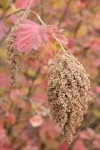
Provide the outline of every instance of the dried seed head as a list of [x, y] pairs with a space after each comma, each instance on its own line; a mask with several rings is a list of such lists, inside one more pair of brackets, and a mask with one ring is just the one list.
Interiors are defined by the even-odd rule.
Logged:
[[12, 34], [12, 33], [14, 30], [15, 29], [19, 26], [19, 21], [22, 19], [28, 18], [27, 17], [30, 11], [28, 10], [26, 11], [24, 11], [20, 12], [19, 16], [20, 16], [19, 20], [18, 20], [14, 26], [13, 26], [11, 31], [6, 42], [7, 50], [7, 68], [8, 68], [10, 84], [12, 87], [15, 86], [16, 78], [17, 80], [18, 73], [21, 67], [23, 58], [23, 56], [22, 58], [23, 54], [17, 50], [16, 49], [15, 45], [13, 44], [14, 38]]
[[61, 128], [65, 138], [69, 144], [70, 143], [71, 143], [73, 139], [73, 135], [75, 134], [76, 130], [80, 125], [83, 119], [84, 115], [87, 111], [88, 106], [89, 96], [90, 83], [88, 77], [88, 76], [85, 71], [83, 66], [80, 63], [75, 57], [68, 53], [64, 54], [66, 55], [58, 55], [55, 61], [51, 65], [50, 63], [48, 74], [48, 100], [50, 108], [50, 110], [53, 120], [57, 122]]

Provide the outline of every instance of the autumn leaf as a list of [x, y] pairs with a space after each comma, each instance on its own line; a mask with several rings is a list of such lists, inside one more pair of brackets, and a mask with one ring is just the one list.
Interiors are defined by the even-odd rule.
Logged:
[[55, 139], [59, 136], [61, 131], [59, 127], [60, 126], [56, 126], [58, 125], [54, 123], [56, 122], [54, 122], [50, 119], [46, 119], [48, 120], [45, 120], [40, 129], [40, 135], [45, 142], [49, 139], [47, 138], [50, 138], [54, 140]]
[[96, 89], [96, 93], [98, 93], [99, 95], [100, 91], [100, 86], [97, 86]]
[[42, 117], [40, 115], [36, 115], [30, 119], [30, 124], [34, 127], [38, 127], [42, 125], [43, 121]]
[[86, 140], [90, 140], [91, 138], [91, 137], [87, 131], [86, 130], [82, 130], [84, 131], [81, 131], [79, 135], [80, 135], [80, 138]]
[[6, 112], [6, 119], [7, 123], [11, 124], [11, 125], [15, 123], [16, 120], [14, 114], [12, 113]]
[[0, 87], [8, 87], [9, 83], [8, 84], [8, 79], [7, 74], [2, 72], [2, 74], [0, 71]]
[[[0, 150], [14, 150], [11, 146], [9, 142], [8, 138], [4, 129], [0, 124]], [[0, 123], [1, 123], [1, 122], [0, 121]]]
[[[28, 4], [29, 6], [31, 1], [29, 0], [16, 0], [15, 2], [15, 6], [18, 8], [27, 8]], [[32, 6], [38, 5], [37, 4], [41, 1], [39, 0], [32, 0]]]
[[56, 150], [62, 150], [60, 149], [64, 150], [68, 150], [69, 148], [67, 143], [63, 141], [59, 143], [61, 144], [58, 145], [58, 149]]
[[72, 150], [88, 150], [85, 146], [83, 142], [81, 141], [83, 140], [78, 139], [75, 143], [72, 148]]
[[93, 147], [97, 150], [99, 150], [100, 148], [100, 141], [94, 140], [92, 144], [93, 144]]
[[99, 67], [100, 65], [100, 59], [98, 59], [96, 58], [93, 62], [93, 66], [95, 67]]
[[14, 43], [17, 48], [17, 50], [25, 52], [27, 52], [27, 53], [34, 49], [35, 50], [36, 50], [44, 44], [48, 40], [48, 36], [50, 33], [50, 31], [47, 25], [39, 25], [29, 20], [22, 20], [20, 24], [19, 28], [14, 30], [13, 33], [14, 39], [15, 37]]
[[12, 91], [11, 90], [10, 97], [13, 101], [17, 101], [19, 97], [20, 94], [21, 96], [21, 91], [17, 89]]

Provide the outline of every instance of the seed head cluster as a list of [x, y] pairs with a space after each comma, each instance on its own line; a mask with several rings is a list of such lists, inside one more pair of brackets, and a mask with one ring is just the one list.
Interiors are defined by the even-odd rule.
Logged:
[[22, 19], [28, 18], [27, 17], [29, 13], [29, 11], [23, 12], [23, 11], [18, 14], [20, 19], [18, 20], [14, 26], [13, 26], [11, 31], [6, 42], [7, 50], [7, 66], [9, 74], [9, 78], [10, 84], [13, 88], [15, 85], [16, 79], [17, 81], [18, 73], [19, 71], [21, 66], [23, 57], [22, 58], [23, 54], [17, 50], [13, 42], [14, 40], [14, 38], [12, 34], [15, 28], [16, 29], [19, 25], [19, 21]]
[[50, 64], [48, 72], [48, 93], [47, 93], [49, 105], [50, 107], [50, 112], [52, 116], [53, 120], [57, 122], [61, 128], [64, 136], [68, 143], [71, 143], [73, 139], [73, 137], [75, 133], [77, 128], [80, 126], [83, 119], [84, 115], [87, 111], [88, 106], [89, 96], [90, 83], [87, 75], [83, 66], [82, 65], [75, 57], [68, 53], [67, 53], [63, 55], [57, 55], [56, 60]]

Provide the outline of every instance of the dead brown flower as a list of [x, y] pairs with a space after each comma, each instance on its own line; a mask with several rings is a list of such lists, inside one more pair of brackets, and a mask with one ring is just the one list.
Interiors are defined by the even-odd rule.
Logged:
[[12, 33], [14, 30], [15, 29], [18, 27], [19, 23], [19, 21], [28, 17], [28, 15], [30, 12], [28, 9], [27, 11], [23, 11], [18, 14], [19, 18], [19, 19], [14, 26], [13, 26], [11, 31], [8, 37], [6, 42], [7, 50], [7, 67], [9, 74], [9, 78], [10, 84], [13, 88], [15, 85], [16, 81], [18, 77], [18, 73], [22, 65], [23, 55], [23, 53], [22, 53], [17, 50], [16, 49], [15, 45], [13, 44], [14, 38], [12, 34]]
[[48, 91], [47, 96], [48, 94], [48, 100], [50, 108], [50, 110], [53, 120], [57, 122], [61, 128], [65, 138], [69, 144], [70, 143], [71, 143], [73, 139], [73, 135], [75, 134], [77, 128], [80, 126], [88, 107], [89, 95], [90, 83], [87, 75], [84, 68], [80, 62], [72, 55], [68, 53], [64, 54], [66, 55], [57, 55], [55, 62], [52, 62], [49, 67], [48, 76]]

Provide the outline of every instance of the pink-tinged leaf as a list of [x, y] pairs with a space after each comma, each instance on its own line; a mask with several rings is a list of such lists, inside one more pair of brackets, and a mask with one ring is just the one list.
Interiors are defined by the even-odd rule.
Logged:
[[68, 51], [69, 53], [74, 54], [75, 53], [75, 49], [71, 48], [73, 49], [68, 49]]
[[58, 145], [58, 149], [56, 150], [68, 150], [69, 148], [67, 147], [69, 147], [67, 143], [63, 141]]
[[30, 145], [26, 145], [28, 146], [24, 146], [26, 147], [21, 149], [22, 150], [33, 150], [31, 149], [35, 150], [38, 150], [38, 147], [36, 146], [31, 145], [33, 146]]
[[12, 23], [14, 23], [18, 20], [18, 16], [16, 14], [12, 14], [14, 15], [10, 15], [12, 16], [8, 18], [10, 19]]
[[72, 148], [72, 150], [88, 150], [85, 146], [83, 142], [81, 141], [83, 140], [78, 139], [75, 143]]
[[74, 48], [75, 44], [75, 39], [73, 37], [69, 37], [68, 40], [68, 47], [69, 49]]
[[4, 140], [5, 136], [5, 131], [1, 125], [0, 126], [0, 141], [3, 140]]
[[93, 66], [98, 67], [100, 66], [100, 59], [96, 59], [93, 63]]
[[8, 30], [8, 29], [3, 22], [4, 21], [0, 21], [0, 40], [2, 40], [3, 39], [5, 35]]
[[75, 43], [75, 39], [74, 39], [71, 37], [69, 37], [68, 40], [68, 44], [67, 48], [68, 46], [68, 51], [73, 54], [75, 53], [75, 48], [74, 50]]
[[85, 4], [85, 3], [80, 2], [82, 1], [76, 1], [76, 3], [75, 3], [78, 8], [80, 9], [84, 8]]
[[94, 27], [98, 30], [100, 30], [100, 10], [95, 14], [95, 18], [93, 22]]
[[0, 73], [0, 87], [7, 87], [9, 85], [8, 81], [8, 77], [6, 73]]
[[96, 89], [96, 91], [99, 95], [100, 93], [100, 86], [97, 86]]
[[60, 43], [66, 47], [68, 45], [68, 41], [63, 35], [55, 34], [57, 39], [58, 39]]
[[63, 35], [62, 34], [64, 30], [63, 29], [59, 30], [57, 27], [57, 26], [52, 25], [48, 25], [48, 26], [50, 29], [55, 35], [57, 39], [57, 41], [58, 39], [60, 43], [66, 47], [68, 44], [68, 39]]
[[95, 134], [94, 139], [96, 140], [100, 140], [100, 134]]
[[94, 148], [97, 150], [100, 150], [100, 141], [98, 141], [94, 140], [92, 143]]
[[[26, 8], [30, 5], [31, 0], [16, 0], [15, 2], [15, 6], [18, 8], [23, 8], [21, 9]], [[32, 5], [31, 6], [33, 7], [39, 3], [41, 1], [39, 0], [32, 0]]]
[[9, 142], [8, 138], [4, 129], [0, 124], [0, 150], [13, 150]]
[[17, 101], [20, 95], [21, 95], [21, 91], [17, 89], [12, 91], [11, 90], [10, 97], [13, 101]]
[[98, 38], [91, 38], [90, 42], [89, 45], [90, 43], [90, 48], [95, 51], [100, 51], [100, 38], [96, 37]]
[[33, 99], [35, 102], [39, 102], [45, 100], [46, 98], [46, 97], [43, 92], [42, 94], [38, 93], [36, 93], [38, 94], [34, 94]]
[[54, 59], [55, 57], [55, 51], [57, 50], [52, 49], [52, 45], [51, 47], [52, 43], [53, 42], [48, 41], [50, 42], [47, 42], [46, 46], [45, 44], [45, 48], [44, 46], [42, 47], [43, 51], [41, 54], [42, 55], [38, 55], [38, 59], [40, 63], [41, 65], [41, 63], [47, 66], [48, 65], [48, 61], [51, 59]]
[[30, 122], [33, 127], [38, 127], [42, 125], [43, 121], [42, 117], [40, 115], [36, 115], [30, 119]]
[[59, 127], [58, 128], [57, 124], [56, 124], [50, 119], [49, 119], [45, 120], [45, 121], [42, 125], [40, 129], [40, 135], [44, 140], [45, 142], [48, 138], [48, 137], [54, 140], [55, 139], [60, 135], [61, 131]]
[[79, 134], [81, 139], [83, 139], [87, 140], [91, 139], [91, 137], [86, 130], [82, 131], [81, 130], [80, 134]]
[[6, 114], [6, 119], [7, 123], [11, 124], [11, 125], [15, 123], [16, 120], [14, 114], [12, 113], [6, 112], [5, 116]]
[[24, 20], [22, 21], [21, 22], [19, 28], [14, 30], [13, 35], [15, 39], [14, 42], [15, 45], [19, 51], [22, 51], [27, 53], [34, 49], [35, 50], [36, 50], [42, 46], [48, 39], [49, 34], [51, 33], [48, 27], [49, 26], [43, 25], [39, 25], [29, 20]]

